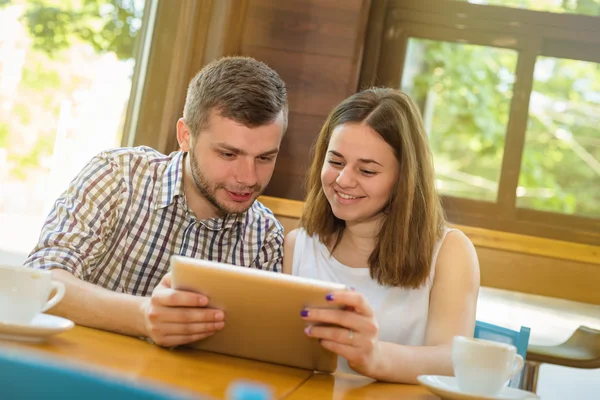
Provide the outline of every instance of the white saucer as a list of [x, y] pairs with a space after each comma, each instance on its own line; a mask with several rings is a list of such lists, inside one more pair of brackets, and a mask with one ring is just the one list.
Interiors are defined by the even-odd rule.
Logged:
[[455, 377], [431, 375], [422, 375], [417, 377], [418, 381], [432, 392], [443, 399], [454, 400], [529, 400], [540, 399], [538, 396], [530, 392], [518, 389], [507, 387], [503, 388], [501, 392], [496, 396], [491, 397], [464, 393], [459, 389]]
[[19, 341], [40, 342], [45, 340], [49, 337], [64, 332], [73, 328], [75, 324], [71, 320], [47, 314], [38, 314], [30, 324], [26, 325], [0, 322], [0, 339], [19, 340]]

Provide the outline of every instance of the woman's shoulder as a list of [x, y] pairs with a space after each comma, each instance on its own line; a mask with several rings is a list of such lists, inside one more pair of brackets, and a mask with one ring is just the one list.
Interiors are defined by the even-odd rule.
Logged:
[[469, 238], [460, 229], [451, 229], [447, 228], [437, 256], [436, 265], [436, 270], [441, 271], [448, 269], [455, 273], [460, 272], [468, 274], [478, 274], [479, 266], [477, 254], [474, 246]]
[[468, 251], [475, 250], [473, 245], [471, 241], [464, 232], [460, 230], [455, 228], [445, 227], [442, 244], [440, 251], [444, 250], [449, 251], [448, 249], [452, 249], [460, 251]]
[[296, 228], [285, 234], [284, 241], [284, 247], [286, 247], [291, 249], [295, 248], [294, 247], [299, 234], [301, 237], [304, 233], [304, 229], [302, 228]]
[[294, 229], [286, 234], [284, 238], [284, 247], [290, 249], [294, 249], [298, 241], [303, 245], [308, 244], [306, 243], [320, 242], [319, 235], [309, 235], [304, 228], [300, 227], [295, 229]]
[[309, 236], [305, 230], [301, 227], [293, 230], [287, 233], [284, 238], [284, 272], [288, 273], [292, 273], [293, 265], [296, 264], [307, 257], [315, 256], [316, 252], [314, 245], [314, 241], [319, 239], [317, 236]]

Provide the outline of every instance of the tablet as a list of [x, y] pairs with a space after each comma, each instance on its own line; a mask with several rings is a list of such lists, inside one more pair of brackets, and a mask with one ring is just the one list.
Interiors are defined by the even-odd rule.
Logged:
[[337, 355], [324, 349], [317, 339], [307, 337], [303, 330], [307, 324], [300, 316], [300, 312], [307, 307], [318, 308], [340, 308], [328, 303], [325, 296], [333, 291], [348, 290], [345, 285], [220, 263], [179, 256], [171, 256], [172, 285], [174, 289], [197, 292], [206, 295], [209, 299], [209, 307], [223, 310], [225, 314], [225, 328], [210, 337], [192, 344], [193, 348], [229, 355], [328, 373], [335, 371], [337, 364]]

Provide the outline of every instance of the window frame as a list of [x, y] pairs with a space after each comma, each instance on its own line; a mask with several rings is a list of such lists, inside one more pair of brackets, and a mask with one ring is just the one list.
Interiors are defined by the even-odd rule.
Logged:
[[[535, 64], [538, 56], [563, 58], [600, 63], [600, 53], [593, 51], [600, 46], [600, 17], [553, 13], [445, 0], [389, 0], [386, 5], [387, 12], [374, 15], [369, 23], [380, 30], [380, 43], [365, 49], [365, 58], [376, 54], [378, 62], [362, 74], [361, 87], [374, 84], [400, 88], [409, 38], [415, 38], [489, 46], [514, 50], [518, 52], [518, 57], [509, 116], [507, 127], [496, 202], [468, 199], [444, 195], [442, 199], [448, 219], [455, 223], [529, 235], [590, 244], [600, 244], [600, 219], [517, 207], [516, 195], [525, 143], [529, 113], [529, 103], [533, 85]], [[378, 24], [373, 20], [377, 15], [384, 20]]]

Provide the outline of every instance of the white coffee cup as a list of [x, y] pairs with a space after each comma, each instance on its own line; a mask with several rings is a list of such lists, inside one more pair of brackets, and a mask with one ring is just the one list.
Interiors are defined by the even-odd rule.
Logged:
[[[61, 301], [65, 293], [65, 287], [62, 282], [54, 281], [50, 272], [26, 267], [0, 266], [0, 322], [25, 325], [30, 324], [34, 317], [43, 312], [53, 307]], [[51, 299], [48, 299], [54, 289], [55, 293]]]
[[455, 376], [457, 380], [459, 389], [465, 393], [489, 396], [497, 396], [508, 381], [520, 372], [524, 365], [524, 360], [516, 351], [516, 347], [512, 345], [503, 343], [479, 339], [475, 339], [462, 336], [456, 336], [453, 341], [452, 350], [452, 358]]

